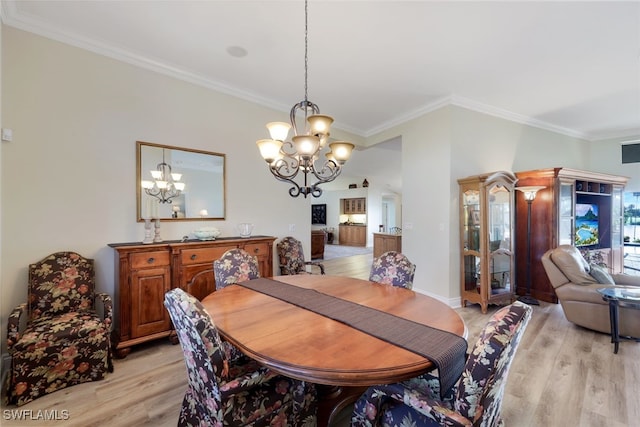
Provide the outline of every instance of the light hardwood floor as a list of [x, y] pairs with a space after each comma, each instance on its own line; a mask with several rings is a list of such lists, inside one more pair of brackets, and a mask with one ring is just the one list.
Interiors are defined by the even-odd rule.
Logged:
[[[543, 303], [534, 307], [534, 314], [521, 343], [510, 372], [502, 408], [506, 425], [515, 427], [538, 426], [553, 427], [640, 426], [640, 342], [622, 342], [618, 354], [614, 355], [609, 336], [577, 327], [566, 320], [559, 305]], [[21, 407], [2, 407], [1, 426], [151, 426], [155, 427], [175, 426], [187, 380], [180, 347], [161, 340], [154, 343], [137, 347], [127, 358], [115, 361], [115, 372], [102, 381], [78, 385], [49, 395]], [[368, 278], [371, 254], [324, 261], [328, 274]], [[497, 307], [490, 306], [490, 313], [483, 315], [478, 305], [457, 309], [469, 328], [469, 342], [471, 346], [491, 314]], [[67, 410], [68, 420], [48, 421], [41, 420], [10, 421], [12, 411], [28, 410], [31, 414], [22, 412], [23, 416], [36, 417], [41, 410], [56, 410], [60, 419]], [[348, 411], [344, 411], [336, 426], [348, 426]]]

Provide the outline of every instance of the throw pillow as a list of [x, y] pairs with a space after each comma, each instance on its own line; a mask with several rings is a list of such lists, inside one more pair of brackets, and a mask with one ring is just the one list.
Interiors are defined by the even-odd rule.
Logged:
[[600, 284], [610, 284], [614, 285], [615, 283], [612, 277], [606, 269], [596, 264], [590, 264], [590, 270], [589, 274]]

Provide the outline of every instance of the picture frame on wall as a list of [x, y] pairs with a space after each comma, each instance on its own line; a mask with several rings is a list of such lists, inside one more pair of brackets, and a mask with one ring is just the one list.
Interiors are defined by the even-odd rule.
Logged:
[[326, 204], [312, 204], [311, 211], [312, 225], [326, 225]]

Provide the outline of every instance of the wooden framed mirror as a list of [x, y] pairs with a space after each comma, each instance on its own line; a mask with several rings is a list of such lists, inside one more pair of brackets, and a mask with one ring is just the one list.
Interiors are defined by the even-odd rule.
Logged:
[[225, 154], [136, 141], [137, 160], [136, 183], [137, 205], [137, 221], [141, 222], [148, 218], [158, 218], [164, 221], [225, 220]]

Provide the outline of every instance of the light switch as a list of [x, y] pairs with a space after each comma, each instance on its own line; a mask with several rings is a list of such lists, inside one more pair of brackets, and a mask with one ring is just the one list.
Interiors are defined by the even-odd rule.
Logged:
[[8, 142], [12, 141], [12, 137], [13, 137], [12, 133], [12, 129], [6, 128], [2, 128], [2, 136], [1, 134], [2, 141], [6, 141]]

